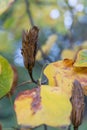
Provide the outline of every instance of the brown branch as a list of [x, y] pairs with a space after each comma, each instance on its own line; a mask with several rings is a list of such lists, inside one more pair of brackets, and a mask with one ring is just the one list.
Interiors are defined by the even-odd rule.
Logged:
[[73, 38], [72, 31], [74, 24], [74, 23], [76, 19], [76, 18], [73, 12], [73, 7], [70, 6], [68, 2], [68, 0], [65, 0], [66, 3], [69, 10], [71, 14], [72, 20], [72, 24], [68, 31], [69, 31], [69, 37], [70, 41], [71, 45], [70, 43], [70, 48], [74, 47], [73, 46]]
[[75, 80], [73, 84], [72, 91], [71, 103], [72, 105], [71, 119], [72, 125], [73, 123], [74, 130], [78, 130], [78, 127], [81, 125], [83, 117], [84, 109], [85, 104], [84, 103], [84, 95], [82, 87], [79, 81]]
[[34, 21], [32, 17], [32, 15], [30, 9], [30, 5], [28, 0], [25, 0], [26, 10], [27, 14], [29, 18], [29, 20], [31, 24], [32, 28], [34, 25]]
[[74, 130], [78, 130], [78, 127], [74, 127]]
[[[26, 10], [26, 11], [28, 15], [28, 17], [32, 27], [34, 26], [34, 22], [31, 11], [30, 10], [30, 4], [28, 0], [25, 0]], [[41, 48], [40, 44], [38, 42], [38, 48], [40, 51], [44, 60], [46, 59], [50, 62], [52, 62], [52, 60], [46, 55], [45, 54]]]
[[51, 2], [45, 1], [47, 2], [43, 1], [35, 1], [34, 3], [38, 5], [45, 6], [52, 6], [57, 4], [57, 2]]

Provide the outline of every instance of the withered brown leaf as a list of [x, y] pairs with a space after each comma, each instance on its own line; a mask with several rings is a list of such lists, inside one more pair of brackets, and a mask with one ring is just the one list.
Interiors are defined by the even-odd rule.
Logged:
[[37, 50], [37, 46], [38, 34], [39, 30], [38, 27], [35, 26], [33, 27], [28, 31], [23, 31], [22, 40], [22, 47], [21, 52], [23, 56], [24, 62], [24, 64], [30, 75], [32, 80], [33, 80], [32, 73], [33, 68], [35, 63], [35, 58]]
[[81, 86], [80, 81], [79, 83], [76, 79], [73, 84], [72, 93], [71, 101], [72, 105], [72, 106], [71, 121], [74, 126], [74, 130], [77, 130], [79, 126], [82, 122], [84, 110], [84, 97], [83, 90]]

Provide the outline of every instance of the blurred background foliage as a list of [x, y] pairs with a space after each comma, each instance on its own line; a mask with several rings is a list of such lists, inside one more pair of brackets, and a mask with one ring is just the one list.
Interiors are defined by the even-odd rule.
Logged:
[[[42, 54], [40, 50], [38, 52], [36, 57], [37, 61], [34, 70], [34, 76], [37, 80], [38, 79], [40, 75], [42, 67], [44, 63], [48, 63], [59, 60], [59, 59], [68, 58], [73, 58], [75, 54], [76, 51], [80, 48], [87, 48], [87, 1], [85, 0], [0, 0], [0, 54], [6, 58], [7, 58], [10, 63], [15, 66], [18, 72], [18, 83], [20, 83], [29, 80], [29, 77], [27, 72], [24, 67], [22, 58], [21, 53], [22, 31], [27, 29], [28, 30], [34, 25], [38, 26], [40, 30], [39, 34], [39, 38], [38, 40], [42, 50], [44, 54]], [[15, 126], [16, 122], [14, 120], [13, 115], [14, 117], [14, 112], [10, 104], [9, 98], [2, 98], [0, 102], [0, 121], [3, 127], [3, 130], [8, 128], [9, 130], [12, 129], [11, 127]], [[15, 93], [12, 98], [13, 101], [15, 97], [18, 92], [25, 89], [34, 87], [36, 85], [30, 86], [32, 85], [26, 85], [26, 87], [24, 86], [17, 88]], [[81, 126], [80, 130], [86, 130], [87, 128], [86, 119], [87, 117], [85, 116], [83, 123]], [[50, 129], [55, 130], [59, 128], [52, 128], [48, 127], [48, 130]], [[43, 129], [43, 127], [39, 127], [41, 128], [36, 128], [39, 130]], [[87, 106], [86, 108], [85, 106], [85, 112], [86, 110]], [[64, 129], [66, 128], [62, 128], [60, 129]], [[86, 97], [85, 100], [87, 100]]]

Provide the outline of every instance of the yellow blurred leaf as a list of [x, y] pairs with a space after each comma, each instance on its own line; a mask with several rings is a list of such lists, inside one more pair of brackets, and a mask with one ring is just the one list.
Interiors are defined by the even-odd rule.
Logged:
[[87, 49], [87, 41], [84, 41], [81, 45], [82, 49]]
[[15, 47], [13, 43], [14, 43], [14, 39], [12, 34], [10, 33], [7, 32], [9, 31], [0, 31], [0, 52], [3, 52], [8, 53], [13, 52]]
[[79, 50], [83, 49], [87, 49], [87, 41], [84, 42], [80, 45], [79, 46], [77, 45], [73, 46], [73, 47], [72, 51], [71, 49], [64, 49], [61, 54], [61, 58], [64, 59], [74, 59]]
[[[58, 35], [52, 35], [50, 36], [49, 36], [47, 41], [46, 41], [45, 45], [42, 46], [42, 49], [43, 53], [47, 55], [50, 51], [50, 50], [55, 43], [58, 37], [56, 36]], [[36, 60], [40, 60], [42, 57], [41, 51], [38, 51], [36, 56]]]
[[6, 11], [11, 5], [14, 1], [15, 0], [0, 0], [0, 15]]
[[73, 64], [73, 60], [71, 60], [65, 59], [67, 60], [63, 60], [49, 64], [46, 68], [45, 67], [44, 74], [47, 76], [49, 83], [50, 86], [54, 86], [61, 87], [65, 93], [69, 96], [71, 96], [72, 84], [76, 78], [79, 82], [80, 82], [84, 91], [84, 94], [87, 95], [87, 67], [83, 68], [79, 67], [74, 67]]
[[[62, 91], [60, 87], [52, 87], [45, 85], [44, 85], [39, 88], [34, 89], [30, 90], [25, 90], [27, 91], [23, 92], [16, 98], [15, 103], [15, 109], [17, 117], [18, 123], [20, 125], [34, 127], [44, 124], [51, 126], [58, 127], [58, 126], [69, 125], [70, 123], [70, 116], [72, 108], [71, 104], [69, 100], [69, 97]], [[39, 91], [39, 97], [38, 95], [37, 91], [38, 93]], [[40, 88], [40, 92], [39, 90]]]
[[64, 49], [61, 54], [61, 58], [64, 59], [74, 59], [75, 55], [75, 51], [73, 50], [68, 49]]

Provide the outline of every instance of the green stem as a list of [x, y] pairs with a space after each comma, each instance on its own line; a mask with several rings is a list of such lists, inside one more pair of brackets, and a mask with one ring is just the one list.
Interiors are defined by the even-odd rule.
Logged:
[[71, 123], [68, 127], [68, 130], [71, 130]]
[[23, 82], [16, 86], [19, 87], [27, 84], [34, 83], [32, 81], [27, 81]]

